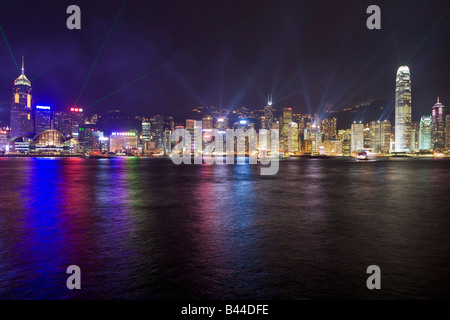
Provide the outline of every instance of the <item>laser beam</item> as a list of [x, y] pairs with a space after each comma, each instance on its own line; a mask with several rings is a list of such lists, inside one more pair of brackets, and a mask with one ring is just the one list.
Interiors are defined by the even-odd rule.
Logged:
[[[52, 66], [39, 73], [30, 80], [32, 81], [46, 73], [52, 70], [58, 66], [64, 63], [70, 59], [96, 43], [102, 39], [108, 34], [106, 33], [105, 33], [71, 54], [61, 60]], [[164, 0], [161, 0], [155, 4], [148, 7], [144, 10], [127, 21], [120, 25], [116, 26], [113, 30], [113, 32], [128, 24], [142, 16], [147, 13], [161, 4]]]
[[102, 53], [111, 33], [112, 33], [114, 26], [116, 23], [127, 1], [128, 0], [123, 0], [122, 4], [108, 33], [102, 45], [91, 68], [79, 94], [75, 103], [75, 106], [77, 106], [79, 100], [82, 94], [87, 83], [90, 78], [93, 71]]
[[18, 73], [20, 73], [20, 70], [18, 66], [15, 58], [13, 54], [10, 46], [8, 42], [5, 34], [3, 29], [0, 24], [0, 30], [2, 34], [6, 44], [8, 48], [15, 65], [17, 69]]
[[237, 29], [251, 22], [264, 15], [281, 5], [286, 0], [282, 0], [273, 6], [260, 12], [254, 16], [234, 26], [227, 30], [220, 33], [208, 40], [194, 47], [182, 54], [155, 68], [149, 72], [141, 76], [119, 88], [115, 90], [91, 104], [84, 108], [86, 109], [89, 108], [106, 99], [114, 95], [124, 89], [146, 78], [152, 74], [162, 69], [168, 65], [177, 61], [189, 55], [203, 47], [219, 39]]
[[438, 25], [443, 19], [447, 14], [450, 9], [450, 7], [448, 7], [446, 11], [444, 13], [439, 19], [433, 27], [428, 33], [418, 46], [414, 51], [407, 61], [406, 64], [406, 66], [425, 42], [430, 35], [436, 28]]

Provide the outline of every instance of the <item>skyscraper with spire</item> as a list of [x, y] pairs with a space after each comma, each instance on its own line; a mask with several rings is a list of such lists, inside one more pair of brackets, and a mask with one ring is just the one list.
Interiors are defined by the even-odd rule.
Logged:
[[34, 132], [34, 123], [32, 115], [32, 90], [31, 83], [24, 74], [24, 59], [22, 56], [22, 64], [21, 75], [14, 81], [13, 94], [13, 99], [10, 106], [10, 114], [11, 136], [12, 138], [25, 135]]
[[268, 96], [268, 100], [267, 105], [264, 110], [264, 120], [262, 124], [262, 129], [272, 130], [273, 115], [274, 109], [273, 111], [272, 102], [272, 96], [270, 93]]
[[411, 109], [411, 84], [410, 71], [408, 66], [399, 66], [396, 77], [395, 111], [395, 152], [408, 152], [412, 150], [411, 141], [412, 120]]

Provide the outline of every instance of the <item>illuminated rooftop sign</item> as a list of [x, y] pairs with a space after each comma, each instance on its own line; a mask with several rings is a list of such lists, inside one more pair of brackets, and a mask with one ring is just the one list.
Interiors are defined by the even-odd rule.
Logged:
[[136, 136], [136, 133], [134, 132], [112, 132], [112, 136]]
[[83, 109], [79, 108], [71, 108], [70, 111], [73, 112], [83, 112]]
[[247, 124], [247, 120], [241, 120], [239, 121], [241, 125], [243, 125]]
[[51, 107], [49, 106], [41, 106], [37, 105], [36, 108], [36, 109], [41, 110], [51, 110]]

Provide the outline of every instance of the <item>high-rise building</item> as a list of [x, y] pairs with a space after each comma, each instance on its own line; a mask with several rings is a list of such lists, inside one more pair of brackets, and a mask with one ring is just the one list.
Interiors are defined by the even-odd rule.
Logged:
[[381, 135], [382, 137], [381, 130], [381, 123], [378, 121], [373, 121], [371, 122], [370, 123], [369, 131], [370, 143], [370, 147], [372, 151], [377, 153], [381, 153]]
[[299, 138], [298, 125], [296, 122], [292, 122], [289, 124], [288, 143], [288, 152], [296, 154], [299, 152]]
[[432, 141], [434, 149], [440, 149], [444, 148], [445, 144], [445, 137], [444, 116], [443, 112], [444, 106], [439, 101], [439, 96], [436, 103], [432, 109]]
[[23, 136], [29, 133], [34, 133], [34, 122], [32, 118], [32, 91], [31, 82], [27, 78], [24, 73], [24, 62], [22, 57], [22, 64], [21, 75], [14, 81], [13, 96], [13, 100], [10, 106], [10, 112], [11, 138], [19, 136]]
[[410, 129], [411, 127], [411, 146], [410, 150], [413, 151], [417, 151], [419, 150], [420, 130], [420, 126], [419, 122], [411, 122]]
[[224, 117], [219, 117], [217, 120], [216, 124], [216, 128], [220, 131], [225, 131], [228, 127], [228, 118]]
[[43, 106], [37, 105], [35, 108], [35, 128], [36, 134], [38, 134], [44, 131], [52, 129], [51, 128], [52, 114], [52, 110], [51, 106]]
[[261, 127], [263, 129], [271, 130], [272, 129], [273, 117], [274, 110], [272, 104], [272, 95], [269, 94], [268, 99], [267, 105], [264, 110], [264, 115], [262, 120]]
[[419, 149], [422, 150], [430, 150], [433, 148], [432, 139], [432, 117], [430, 116], [422, 116], [420, 121], [419, 136]]
[[391, 122], [387, 120], [381, 122], [381, 126], [380, 147], [380, 152], [383, 154], [388, 154], [392, 151], [390, 150], [391, 146]]
[[409, 152], [411, 149], [411, 123], [412, 119], [411, 112], [411, 82], [410, 71], [407, 66], [399, 66], [396, 77], [395, 111], [395, 152]]
[[151, 126], [150, 122], [144, 121], [146, 122], [142, 122], [142, 140], [147, 142], [151, 141]]
[[364, 125], [361, 123], [353, 123], [351, 126], [351, 153], [357, 153], [362, 150], [364, 149]]
[[172, 143], [171, 141], [172, 131], [168, 128], [164, 130], [164, 146], [163, 151], [164, 155], [170, 155], [172, 148]]
[[119, 153], [125, 153], [129, 154], [138, 149], [138, 136], [136, 132], [112, 132], [110, 138], [109, 137], [110, 143], [110, 152]]
[[281, 145], [282, 149], [284, 152], [288, 152], [288, 148], [289, 140], [288, 142], [289, 128], [290, 124], [292, 121], [292, 108], [283, 108], [283, 117], [281, 136]]
[[151, 120], [151, 131], [152, 141], [155, 142], [155, 148], [157, 149], [161, 149], [164, 147], [163, 138], [164, 123], [164, 119], [163, 117], [159, 115], [155, 115]]
[[450, 149], [450, 115], [446, 115], [446, 138], [445, 140], [446, 148]]
[[324, 152], [326, 155], [337, 156], [342, 156], [343, 154], [343, 149], [342, 142], [338, 140], [326, 140], [323, 142]]
[[363, 147], [366, 148], [371, 148], [371, 144], [370, 129], [370, 123], [369, 125], [368, 123], [364, 125], [364, 134]]
[[202, 129], [206, 129], [208, 130], [213, 129], [213, 117], [208, 115], [202, 118]]
[[80, 148], [82, 152], [88, 153], [93, 151], [94, 143], [93, 137], [94, 127], [96, 125], [89, 124], [85, 124], [78, 127], [78, 139]]
[[72, 136], [72, 115], [66, 112], [53, 112], [52, 123], [52, 128], [62, 133], [67, 137]]
[[323, 140], [333, 140], [337, 138], [337, 120], [336, 116], [331, 118], [327, 118], [321, 121], [321, 130], [323, 138]]
[[83, 109], [81, 108], [71, 108], [70, 111], [72, 126], [72, 136], [77, 139], [78, 139], [79, 133], [79, 127], [83, 126], [84, 124], [84, 120]]

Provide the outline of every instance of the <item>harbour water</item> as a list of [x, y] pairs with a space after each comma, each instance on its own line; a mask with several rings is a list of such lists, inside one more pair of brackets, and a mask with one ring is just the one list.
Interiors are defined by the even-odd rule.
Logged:
[[[170, 160], [137, 158], [91, 159], [77, 158], [0, 158], [0, 299], [406, 299], [450, 298], [450, 213], [447, 198], [450, 194], [450, 161], [446, 159], [385, 159], [358, 162], [352, 159], [289, 159], [280, 162], [279, 172], [272, 176], [261, 176], [259, 165], [174, 165]], [[79, 265], [82, 276], [82, 290], [68, 290], [66, 268], [70, 265]], [[381, 270], [381, 290], [368, 290], [366, 268], [377, 264]]]

